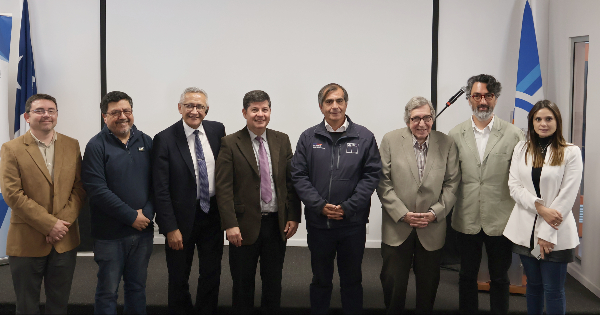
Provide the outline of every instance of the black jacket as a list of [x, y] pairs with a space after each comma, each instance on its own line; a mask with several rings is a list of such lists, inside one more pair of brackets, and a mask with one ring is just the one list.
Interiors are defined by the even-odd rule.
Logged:
[[97, 239], [116, 239], [144, 232], [152, 232], [154, 227], [152, 222], [141, 232], [131, 226], [137, 217], [137, 209], [142, 209], [143, 214], [152, 221], [154, 217], [154, 210], [152, 200], [151, 175], [151, 162], [152, 140], [149, 136], [138, 130], [134, 125], [131, 129], [132, 134], [127, 147], [105, 127], [87, 143], [82, 163], [81, 175], [84, 186], [89, 198], [91, 217], [91, 228], [92, 236]]
[[[154, 136], [154, 144], [152, 165], [153, 183], [155, 195], [156, 221], [159, 227], [159, 232], [165, 235], [169, 232], [179, 229], [185, 242], [190, 237], [196, 213], [196, 198], [197, 190], [194, 166], [183, 126], [184, 122], [181, 120]], [[217, 159], [221, 143], [221, 138], [225, 136], [225, 126], [219, 122], [203, 120], [202, 124], [211, 147], [215, 160]], [[211, 213], [219, 214], [215, 203], [214, 213], [211, 205]]]
[[[350, 124], [344, 135], [334, 144], [323, 122], [304, 131], [300, 137], [297, 146], [292, 162], [292, 178], [297, 192], [305, 207], [305, 214], [307, 225], [316, 228], [333, 228], [367, 223], [371, 204], [371, 196], [379, 182], [381, 167], [381, 160], [376, 141], [373, 134], [363, 126], [355, 124], [346, 116]], [[346, 214], [343, 220], [331, 220], [321, 213], [326, 203], [340, 205]]]

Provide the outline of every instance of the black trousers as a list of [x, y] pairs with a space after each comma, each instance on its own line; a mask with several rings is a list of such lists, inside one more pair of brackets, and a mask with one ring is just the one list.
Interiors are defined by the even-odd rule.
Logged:
[[477, 278], [482, 256], [482, 247], [484, 243], [488, 257], [488, 267], [491, 281], [490, 286], [490, 305], [492, 314], [507, 314], [509, 307], [509, 289], [510, 281], [508, 275], [508, 271], [511, 265], [512, 259], [512, 243], [505, 236], [489, 236], [482, 230], [477, 234], [473, 235], [461, 233], [457, 233], [457, 239], [459, 244], [459, 249], [461, 256], [461, 269], [459, 275], [459, 311], [463, 314], [473, 314], [478, 312], [478, 293]]
[[[221, 270], [221, 263], [224, 237], [216, 204], [211, 197], [211, 209], [207, 216], [197, 205], [196, 209], [197, 215], [189, 240], [183, 240], [183, 250], [172, 250], [166, 242], [165, 247], [166, 259], [169, 276], [168, 291], [168, 308], [170, 314], [190, 314], [195, 313], [208, 314], [215, 313], [217, 309]], [[196, 248], [199, 261], [199, 274], [195, 308], [194, 308], [189, 290], [189, 278], [195, 250]]]
[[380, 277], [384, 293], [384, 301], [386, 306], [387, 314], [399, 314], [404, 312], [407, 288], [409, 277], [409, 272], [412, 266], [415, 275], [416, 285], [416, 313], [432, 313], [440, 278], [440, 266], [442, 255], [442, 249], [431, 251], [427, 251], [420, 242], [415, 229], [414, 228], [408, 238], [399, 246], [392, 246], [382, 243], [381, 253], [383, 260], [383, 265]]
[[310, 291], [311, 314], [327, 314], [329, 310], [333, 284], [334, 261], [337, 254], [337, 263], [340, 282], [340, 289], [343, 314], [360, 314], [363, 310], [362, 263], [366, 239], [366, 225], [361, 225], [330, 229], [320, 229], [308, 227], [307, 241], [311, 256], [311, 264], [313, 275]]
[[251, 314], [254, 310], [255, 276], [258, 262], [260, 256], [260, 272], [262, 283], [261, 306], [262, 313], [278, 313], [280, 309], [282, 272], [286, 248], [286, 243], [280, 235], [277, 212], [266, 216], [262, 217], [259, 235], [255, 243], [238, 247], [229, 244], [229, 263], [233, 282], [232, 299], [232, 305], [235, 312], [242, 314]]
[[43, 279], [45, 290], [46, 299], [45, 310], [45, 314], [66, 314], [73, 276], [76, 264], [76, 259], [77, 251], [73, 250], [63, 253], [58, 253], [53, 247], [49, 255], [41, 257], [24, 257], [8, 256], [9, 264], [13, 281], [14, 290], [17, 298], [16, 305], [16, 314], [39, 314], [40, 296], [42, 281]]

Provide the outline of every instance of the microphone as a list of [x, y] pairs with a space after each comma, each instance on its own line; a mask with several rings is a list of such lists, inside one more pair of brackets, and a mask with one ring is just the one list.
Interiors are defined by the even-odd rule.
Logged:
[[453, 96], [452, 96], [446, 104], [446, 106], [449, 106], [453, 104], [460, 96], [466, 92], [466, 86], [462, 86], [459, 91]]
[[441, 115], [442, 112], [451, 105], [462, 95], [466, 92], [466, 86], [462, 86], [459, 91], [455, 94], [446, 102], [446, 106], [436, 115], [436, 118]]

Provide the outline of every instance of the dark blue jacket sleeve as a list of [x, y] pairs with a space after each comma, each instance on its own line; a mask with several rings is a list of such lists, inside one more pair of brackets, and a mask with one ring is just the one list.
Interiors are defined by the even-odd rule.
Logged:
[[291, 162], [292, 178], [297, 194], [305, 206], [305, 211], [314, 211], [321, 213], [327, 201], [321, 197], [317, 190], [312, 184], [309, 177], [309, 168], [307, 155], [309, 152], [310, 141], [306, 138], [308, 137], [304, 132], [298, 140], [297, 147]]
[[373, 135], [371, 135], [368, 148], [365, 153], [364, 162], [361, 177], [351, 197], [347, 200], [341, 203], [341, 206], [344, 211], [346, 217], [350, 219], [357, 215], [362, 216], [364, 211], [369, 211], [371, 198], [372, 195], [379, 183], [381, 169], [382, 167], [380, 153], [375, 139]]
[[94, 138], [87, 144], [82, 162], [81, 175], [84, 186], [90, 200], [90, 202], [102, 206], [94, 208], [99, 211], [103, 211], [109, 216], [114, 218], [125, 225], [132, 225], [137, 217], [137, 211], [131, 208], [109, 189], [106, 181], [103, 157], [104, 156], [102, 146], [93, 140]]

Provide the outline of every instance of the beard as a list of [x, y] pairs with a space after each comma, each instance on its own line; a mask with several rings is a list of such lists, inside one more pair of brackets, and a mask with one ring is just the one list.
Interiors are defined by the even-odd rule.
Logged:
[[[130, 121], [129, 119], [125, 120], [122, 120], [116, 123], [118, 127], [117, 127], [114, 133], [116, 133], [122, 135], [127, 135], [129, 132], [131, 128]], [[124, 127], [123, 124], [123, 123], [125, 123]]]
[[489, 106], [487, 110], [479, 110], [476, 106], [473, 110], [473, 115], [480, 121], [486, 121], [491, 118], [491, 117], [493, 114], [493, 108]]

